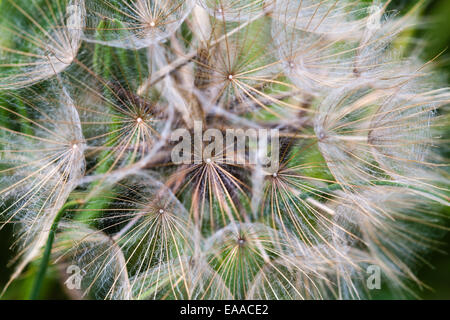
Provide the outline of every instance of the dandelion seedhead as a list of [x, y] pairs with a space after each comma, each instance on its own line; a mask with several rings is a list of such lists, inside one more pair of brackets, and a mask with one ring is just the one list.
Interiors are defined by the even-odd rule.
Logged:
[[0, 3], [0, 195], [1, 226], [15, 224], [16, 268], [9, 283], [18, 277], [32, 260], [42, 263], [35, 287], [38, 291], [48, 262], [80, 269], [79, 286], [69, 293], [72, 297], [108, 299], [369, 299], [372, 287], [367, 280], [367, 268], [379, 268], [383, 285], [403, 294], [413, 294], [413, 286], [427, 286], [416, 276], [417, 267], [426, 262], [426, 252], [439, 249], [439, 237], [447, 230], [447, 217], [438, 211], [449, 204], [447, 160], [440, 149], [450, 98], [450, 91], [433, 70], [433, 61], [421, 61], [421, 52], [410, 31], [416, 26], [416, 6], [403, 15], [390, 11], [388, 1], [321, 0], [132, 0], [5, 0]]

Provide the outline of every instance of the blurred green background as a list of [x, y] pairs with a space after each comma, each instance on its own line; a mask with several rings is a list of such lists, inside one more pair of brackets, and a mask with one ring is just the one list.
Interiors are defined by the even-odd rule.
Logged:
[[[450, 52], [449, 48], [450, 42], [450, 0], [431, 0], [424, 2], [420, 20], [422, 27], [415, 30], [415, 37], [423, 41], [424, 51], [424, 59], [431, 59], [444, 51], [443, 55], [438, 58], [437, 65], [438, 71], [449, 83], [450, 75]], [[415, 295], [425, 299], [450, 299], [450, 232], [442, 240], [441, 251], [432, 253], [427, 258], [431, 265], [421, 267], [417, 272], [419, 277], [429, 288], [415, 288]], [[6, 283], [13, 269], [8, 265], [15, 253], [9, 249], [14, 240], [12, 235], [15, 228], [11, 225], [0, 230], [0, 292]], [[21, 277], [11, 285], [1, 299], [25, 299], [29, 296], [37, 266], [32, 264]], [[42, 299], [70, 299], [59, 279], [57, 270], [50, 269], [40, 297]], [[392, 0], [389, 9], [403, 12], [407, 11], [419, 1], [416, 0]], [[413, 296], [403, 296], [396, 292], [389, 291], [384, 284], [381, 290], [375, 293], [373, 298], [382, 299], [392, 299], [413, 298]], [[446, 158], [450, 159], [450, 148], [446, 147], [442, 150], [445, 154]], [[450, 128], [448, 128], [445, 140], [450, 138]], [[450, 217], [450, 211], [447, 207], [445, 214]]]

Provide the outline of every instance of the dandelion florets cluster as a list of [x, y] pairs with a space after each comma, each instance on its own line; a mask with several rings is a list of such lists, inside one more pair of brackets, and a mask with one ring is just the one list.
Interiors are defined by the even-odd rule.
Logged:
[[[16, 231], [17, 265], [10, 281], [16, 279], [30, 262], [40, 258], [49, 239], [57, 236], [51, 250], [51, 262], [64, 266], [74, 265], [84, 271], [79, 292], [83, 298], [116, 299], [358, 299], [370, 297], [366, 269], [377, 265], [387, 286], [407, 293], [412, 284], [423, 285], [414, 273], [426, 253], [436, 247], [438, 237], [446, 230], [444, 217], [436, 213], [437, 206], [448, 206], [446, 160], [439, 152], [440, 137], [450, 92], [433, 71], [433, 61], [421, 61], [420, 48], [406, 50], [405, 39], [416, 24], [417, 6], [402, 16], [388, 10], [389, 1], [313, 0], [44, 0], [22, 1], [4, 0], [0, 5], [5, 14], [0, 23], [0, 190], [2, 225], [13, 223]], [[243, 156], [223, 145], [206, 158], [202, 152], [218, 131], [223, 136], [229, 130], [277, 130], [276, 168], [250, 161], [251, 140], [246, 141]], [[199, 127], [206, 139], [192, 145], [192, 161], [177, 163], [171, 158], [176, 144], [170, 137], [179, 129], [195, 135]]]

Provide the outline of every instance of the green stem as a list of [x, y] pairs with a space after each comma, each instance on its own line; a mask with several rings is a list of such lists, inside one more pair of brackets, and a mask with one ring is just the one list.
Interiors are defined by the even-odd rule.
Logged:
[[49, 263], [51, 253], [56, 231], [59, 223], [66, 209], [80, 204], [80, 200], [73, 200], [75, 201], [70, 201], [65, 204], [58, 212], [53, 222], [49, 233], [44, 251], [44, 255], [43, 255], [35, 281], [33, 285], [32, 290], [30, 296], [30, 300], [36, 300], [41, 290], [45, 276]]

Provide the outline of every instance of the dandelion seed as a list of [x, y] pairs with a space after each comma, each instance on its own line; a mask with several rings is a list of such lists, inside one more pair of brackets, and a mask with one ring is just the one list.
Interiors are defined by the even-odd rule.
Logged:
[[[80, 223], [88, 221], [98, 231], [93, 231], [74, 241], [78, 242], [76, 248], [69, 248], [69, 253], [63, 253], [70, 256], [70, 251], [74, 250], [75, 255], [72, 262], [87, 270], [91, 269], [90, 279], [85, 288], [86, 292], [100, 290], [104, 294], [103, 298], [116, 298], [118, 290], [126, 284], [128, 292], [121, 293], [132, 297], [131, 288], [138, 289], [137, 295], [145, 293], [145, 287], [147, 280], [159, 274], [166, 273], [170, 277], [174, 271], [172, 266], [163, 266], [168, 262], [181, 264], [185, 256], [191, 255], [196, 240], [195, 231], [190, 229], [190, 224], [185, 210], [169, 190], [152, 176], [141, 172], [129, 176], [119, 181], [104, 181], [89, 193], [88, 199], [92, 203], [113, 199], [113, 203], [104, 207], [93, 206], [77, 209], [77, 215], [85, 217]], [[111, 273], [108, 268], [116, 259], [121, 259], [121, 267]], [[102, 234], [109, 235], [108, 242], [115, 244], [104, 247], [105, 242], [95, 243]], [[85, 255], [81, 254], [86, 246], [91, 252], [87, 261]], [[105, 261], [106, 265], [97, 269], [99, 261]], [[94, 290], [96, 286], [101, 285], [105, 281], [105, 287]], [[165, 280], [161, 278], [161, 287]], [[119, 252], [122, 257], [116, 256]], [[93, 259], [98, 260], [97, 264]]]
[[[235, 31], [227, 24], [223, 24], [220, 20], [213, 22], [212, 28], [221, 31], [221, 37], [213, 33], [209, 45], [215, 48], [209, 56], [206, 64], [200, 58], [193, 60], [197, 68], [193, 76], [197, 79], [198, 89], [197, 93], [204, 110], [209, 110], [211, 105], [217, 104], [222, 108], [240, 114], [244, 114], [258, 111], [262, 113], [269, 113], [280, 118], [288, 118], [292, 115], [288, 111], [296, 111], [304, 109], [299, 105], [286, 100], [292, 97], [300, 100], [298, 89], [295, 85], [279, 79], [278, 66], [281, 62], [276, 60], [270, 49], [263, 45], [266, 41], [268, 25], [265, 20], [270, 18], [262, 17], [252, 24], [244, 23]], [[285, 89], [290, 93], [274, 94]], [[271, 89], [275, 90], [273, 94], [269, 95], [265, 93]], [[273, 89], [277, 85], [282, 89]]]
[[[225, 150], [219, 149], [216, 153], [213, 158], [207, 158], [202, 161], [188, 165], [178, 166], [176, 171], [168, 178], [167, 185], [171, 187], [177, 196], [186, 201], [185, 203], [195, 224], [199, 226], [203, 225], [207, 226], [214, 231], [232, 221], [244, 221], [247, 213], [245, 209], [245, 205], [249, 199], [247, 192], [249, 187], [245, 182], [248, 177], [249, 172], [245, 165], [231, 165], [227, 164], [224, 158]], [[194, 150], [193, 159], [202, 159], [201, 150]]]
[[[344, 297], [340, 296], [340, 292], [347, 292], [353, 295], [357, 287], [360, 291], [363, 286], [362, 281], [357, 280], [352, 282], [349, 277], [339, 273], [350, 269], [354, 272], [353, 276], [357, 279], [362, 276], [362, 272], [358, 272], [356, 268], [352, 268], [351, 263], [334, 260], [332, 256], [328, 256], [326, 252], [317, 255], [318, 248], [313, 248], [310, 250], [306, 247], [299, 246], [299, 251], [291, 255], [276, 260], [269, 264], [266, 264], [255, 277], [246, 297], [248, 299], [305, 300], [339, 299]], [[359, 261], [361, 258], [355, 255], [353, 261]], [[352, 297], [357, 298], [357, 295]]]
[[338, 90], [334, 96], [319, 107], [319, 113], [316, 119], [315, 129], [318, 134], [320, 148], [329, 165], [331, 171], [338, 182], [350, 187], [352, 181], [371, 181], [383, 178], [387, 175], [400, 181], [410, 178], [420, 184], [420, 179], [416, 180], [418, 175], [426, 175], [419, 167], [427, 164], [423, 157], [429, 141], [430, 124], [432, 120], [433, 110], [443, 104], [448, 103], [448, 98], [446, 93], [437, 100], [426, 92], [420, 94], [417, 88], [413, 89], [416, 93], [408, 96], [409, 87], [397, 91], [381, 90], [374, 91], [363, 86], [357, 86], [350, 90]]
[[[277, 49], [277, 56], [285, 63], [281, 65], [291, 81], [302, 90], [316, 92], [320, 90], [326, 90], [351, 84], [357, 77], [360, 83], [366, 81], [376, 86], [388, 86], [406, 80], [408, 72], [396, 67], [397, 64], [391, 64], [393, 59], [385, 56], [385, 52], [398, 33], [405, 28], [405, 24], [400, 21], [387, 21], [382, 23], [380, 29], [374, 34], [364, 30], [372, 16], [365, 13], [366, 9], [359, 7], [355, 2], [349, 1], [296, 1], [276, 0], [273, 14], [272, 33]], [[375, 76], [382, 70], [384, 75], [380, 77]]]
[[[360, 235], [359, 243], [363, 242], [369, 249], [370, 259], [376, 262], [382, 269], [384, 275], [394, 283], [402, 286], [405, 279], [419, 281], [408, 266], [413, 261], [423, 260], [420, 254], [432, 246], [434, 236], [440, 234], [442, 226], [440, 226], [437, 217], [431, 218], [424, 213], [431, 203], [424, 199], [417, 200], [417, 193], [413, 190], [408, 190], [386, 186], [365, 188], [357, 195], [346, 194], [334, 205], [337, 215], [335, 219], [342, 225]], [[342, 245], [354, 244], [354, 239], [350, 239], [344, 232], [336, 232], [333, 240]], [[419, 228], [412, 230], [411, 223], [416, 224]], [[380, 244], [385, 250], [378, 250]], [[433, 228], [434, 232], [428, 232]]]
[[[226, 227], [218, 231], [206, 240], [206, 252], [211, 264], [215, 266], [217, 273], [221, 276], [223, 280], [234, 294], [235, 298], [245, 298], [248, 290], [257, 273], [264, 264], [271, 264], [272, 260], [278, 258], [283, 259], [289, 250], [284, 238], [278, 235], [276, 231], [259, 224], [247, 224], [231, 223]], [[240, 270], [246, 270], [241, 275], [241, 281], [237, 282], [233, 280]]]
[[[86, 40], [111, 46], [116, 47], [132, 49], [139, 49], [148, 47], [160, 43], [170, 37], [180, 26], [193, 8], [194, 1], [190, 0], [175, 0], [166, 2], [162, 1], [135, 0], [131, 1], [118, 0], [120, 1], [90, 1], [86, 4], [87, 12], [87, 29], [85, 33]], [[109, 27], [101, 27], [101, 21], [106, 21]], [[98, 34], [100, 29], [103, 39], [99, 39]]]
[[58, 89], [45, 97], [28, 88], [27, 93], [28, 98], [27, 104], [21, 108], [21, 113], [14, 111], [14, 94], [0, 101], [0, 108], [10, 117], [18, 117], [22, 123], [27, 133], [0, 126], [0, 139], [2, 147], [0, 151], [0, 161], [3, 167], [0, 172], [6, 185], [2, 184], [0, 188], [0, 196], [5, 203], [1, 210], [0, 214], [4, 223], [19, 222], [21, 226], [18, 237], [21, 250], [20, 251], [21, 260], [12, 276], [11, 281], [18, 277], [27, 264], [35, 258], [46, 241], [51, 226], [56, 215], [65, 202], [70, 193], [76, 186], [83, 174], [85, 165], [83, 152], [86, 147], [79, 123], [79, 118], [72, 100], [64, 88], [61, 93]]
[[[90, 159], [99, 158], [98, 162], [88, 169], [87, 173], [106, 173], [118, 168], [129, 167], [157, 151], [161, 142], [165, 140], [164, 128], [171, 125], [169, 120], [167, 122], [169, 110], [163, 108], [164, 101], [158, 96], [152, 97], [140, 97], [134, 93], [132, 88], [116, 83], [106, 83], [100, 78], [94, 80], [94, 84], [89, 84], [92, 80], [83, 82], [78, 79], [74, 79], [76, 85], [79, 89], [88, 93], [86, 96], [79, 96], [77, 105], [80, 115], [80, 119], [85, 131], [86, 139], [92, 147], [86, 157]], [[97, 97], [96, 101], [92, 102], [92, 95]], [[101, 89], [93, 90], [98, 84]]]
[[29, 30], [25, 30], [19, 24], [15, 24], [6, 17], [0, 26], [2, 32], [9, 35], [11, 44], [7, 47], [0, 45], [0, 89], [15, 89], [25, 87], [50, 78], [57, 74], [62, 72], [70, 66], [76, 57], [81, 43], [81, 36], [84, 25], [85, 11], [84, 0], [58, 0], [53, 3], [47, 2], [42, 6], [34, 2], [27, 8], [22, 8], [13, 1], [8, 0], [15, 11], [10, 13], [11, 17], [21, 18], [26, 21], [30, 26]]

